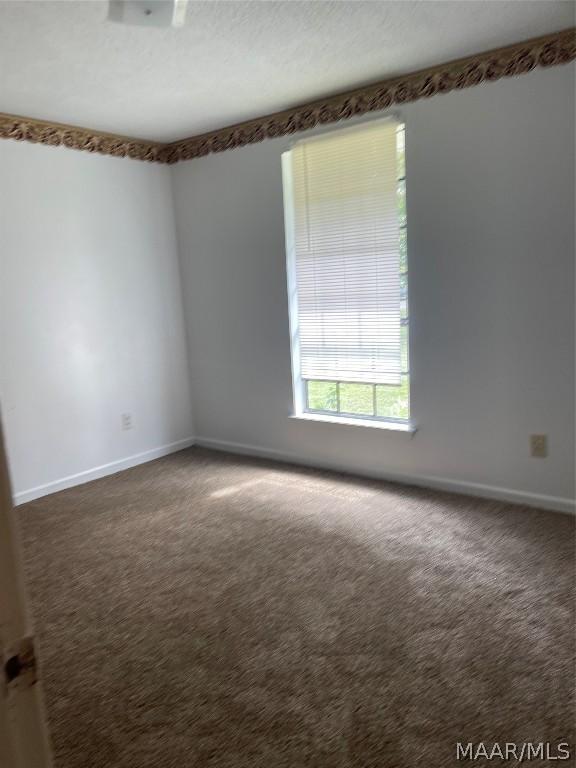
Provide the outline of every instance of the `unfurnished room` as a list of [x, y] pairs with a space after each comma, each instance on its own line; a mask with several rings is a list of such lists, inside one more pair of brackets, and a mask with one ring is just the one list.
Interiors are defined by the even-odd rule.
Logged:
[[0, 768], [433, 768], [576, 765], [575, 240], [576, 2], [566, 0], [0, 0]]

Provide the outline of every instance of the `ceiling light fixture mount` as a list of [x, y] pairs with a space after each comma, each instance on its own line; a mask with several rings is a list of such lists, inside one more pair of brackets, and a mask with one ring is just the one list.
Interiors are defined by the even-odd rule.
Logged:
[[184, 26], [188, 0], [109, 0], [108, 19], [115, 22], [130, 25], [146, 27], [179, 27]]

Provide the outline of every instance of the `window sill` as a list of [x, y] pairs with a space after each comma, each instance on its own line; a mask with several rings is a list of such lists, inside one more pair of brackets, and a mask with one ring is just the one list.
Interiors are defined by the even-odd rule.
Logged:
[[305, 413], [291, 415], [289, 418], [297, 420], [328, 423], [349, 426], [373, 428], [406, 433], [413, 434], [417, 431], [417, 427], [413, 423], [407, 422], [399, 422], [346, 417], [334, 416], [321, 414]]

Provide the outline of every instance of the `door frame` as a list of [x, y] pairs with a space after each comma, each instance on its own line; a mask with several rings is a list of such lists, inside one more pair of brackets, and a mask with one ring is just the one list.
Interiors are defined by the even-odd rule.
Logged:
[[43, 701], [42, 686], [38, 678], [32, 623], [27, 601], [18, 533], [13, 501], [8, 462], [4, 439], [0, 411], [0, 662], [0, 765], [12, 768], [52, 768], [53, 763]]

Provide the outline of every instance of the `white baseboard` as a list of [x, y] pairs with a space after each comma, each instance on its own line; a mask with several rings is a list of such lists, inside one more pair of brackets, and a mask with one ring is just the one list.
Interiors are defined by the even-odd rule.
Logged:
[[319, 461], [294, 453], [253, 445], [202, 437], [181, 440], [44, 484], [15, 494], [13, 503], [17, 505], [133, 467], [195, 445], [221, 451], [264, 458], [286, 463], [329, 470], [411, 485], [436, 489], [473, 496], [510, 502], [548, 510], [558, 511], [572, 514], [576, 513], [576, 501], [566, 498], [543, 495], [469, 482], [431, 476], [413, 475], [375, 471], [367, 471], [333, 462]]
[[572, 499], [538, 494], [464, 481], [442, 478], [435, 476], [413, 475], [375, 471], [366, 471], [341, 464], [311, 459], [299, 454], [251, 445], [196, 436], [195, 445], [221, 451], [270, 459], [282, 462], [364, 476], [370, 478], [430, 488], [472, 496], [515, 503], [537, 508], [574, 514], [576, 513], [576, 501]]
[[194, 438], [189, 438], [156, 448], [65, 477], [55, 481], [14, 494], [14, 504], [19, 505], [52, 493], [85, 483], [153, 460], [171, 454], [195, 444]]

